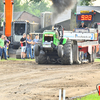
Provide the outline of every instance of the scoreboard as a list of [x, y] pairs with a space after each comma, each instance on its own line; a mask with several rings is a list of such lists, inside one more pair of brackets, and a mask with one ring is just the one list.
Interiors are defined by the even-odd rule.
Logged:
[[89, 22], [93, 21], [93, 15], [91, 14], [79, 14], [76, 16], [76, 20], [79, 21], [91, 21]]

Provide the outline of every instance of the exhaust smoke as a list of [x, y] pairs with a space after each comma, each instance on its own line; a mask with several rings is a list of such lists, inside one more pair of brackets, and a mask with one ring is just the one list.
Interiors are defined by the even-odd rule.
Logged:
[[72, 9], [75, 5], [77, 0], [51, 0], [53, 4], [54, 12], [54, 21], [56, 17], [57, 19], [57, 16], [63, 12], [67, 9]]

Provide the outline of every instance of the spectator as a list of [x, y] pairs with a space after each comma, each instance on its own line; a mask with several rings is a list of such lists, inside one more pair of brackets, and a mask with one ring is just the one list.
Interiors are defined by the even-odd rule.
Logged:
[[20, 41], [21, 45], [21, 59], [25, 59], [25, 55], [26, 47], [26, 34], [24, 32], [23, 36]]
[[27, 42], [26, 47], [27, 53], [27, 57], [29, 60], [29, 53], [32, 60], [32, 47], [31, 49], [32, 40], [31, 40], [29, 35], [27, 35], [26, 44]]
[[4, 38], [4, 54], [6, 57], [6, 59], [9, 57], [7, 53], [7, 49], [10, 43], [11, 42], [7, 39], [6, 35]]
[[38, 34], [37, 36], [36, 34], [35, 39], [33, 39], [33, 46], [34, 44], [33, 51], [33, 58], [34, 60], [34, 56], [35, 44], [38, 44], [39, 38]]
[[84, 23], [84, 21], [82, 21], [80, 26], [78, 27], [81, 28], [87, 28], [87, 27]]
[[[2, 55], [4, 47], [4, 35], [1, 35], [0, 42], [0, 60], [2, 60]], [[5, 58], [6, 60], [6, 57]]]

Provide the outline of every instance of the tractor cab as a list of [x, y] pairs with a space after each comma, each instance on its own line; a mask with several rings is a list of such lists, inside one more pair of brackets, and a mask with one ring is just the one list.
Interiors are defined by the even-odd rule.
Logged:
[[50, 47], [54, 48], [60, 44], [63, 44], [64, 39], [63, 36], [63, 27], [60, 25], [56, 25], [52, 27], [52, 30], [48, 30], [44, 31], [43, 36], [43, 41], [42, 39], [43, 47], [46, 48], [47, 47], [48, 49], [48, 47], [52, 48]]

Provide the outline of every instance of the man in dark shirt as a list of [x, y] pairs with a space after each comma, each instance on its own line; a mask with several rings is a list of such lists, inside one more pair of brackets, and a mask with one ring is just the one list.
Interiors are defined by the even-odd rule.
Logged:
[[87, 28], [87, 27], [84, 23], [84, 21], [82, 21], [80, 26], [78, 27], [81, 28]]
[[21, 59], [25, 59], [25, 55], [26, 47], [26, 34], [24, 33], [22, 38], [20, 39], [21, 47]]

